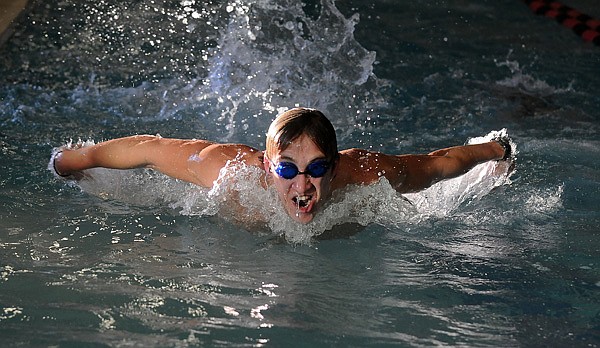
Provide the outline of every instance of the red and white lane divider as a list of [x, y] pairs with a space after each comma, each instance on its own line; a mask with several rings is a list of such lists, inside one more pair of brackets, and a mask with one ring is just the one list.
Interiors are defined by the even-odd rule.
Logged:
[[523, 0], [534, 13], [554, 19], [562, 25], [571, 29], [585, 41], [590, 42], [600, 46], [600, 21], [578, 11], [557, 1], [547, 0]]

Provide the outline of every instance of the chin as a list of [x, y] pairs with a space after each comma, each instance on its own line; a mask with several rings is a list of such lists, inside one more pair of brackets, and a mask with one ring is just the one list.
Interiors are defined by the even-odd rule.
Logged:
[[287, 213], [290, 217], [290, 218], [296, 222], [303, 224], [307, 224], [313, 220], [314, 218], [314, 211], [299, 211], [294, 207], [288, 207], [287, 212]]
[[313, 220], [314, 216], [312, 213], [301, 213], [297, 214], [295, 211], [293, 214], [290, 214], [290, 217], [295, 221], [302, 224], [307, 224]]

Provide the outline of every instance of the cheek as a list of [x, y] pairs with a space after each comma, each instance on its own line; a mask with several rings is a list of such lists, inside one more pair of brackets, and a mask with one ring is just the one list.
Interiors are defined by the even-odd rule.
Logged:
[[312, 182], [313, 185], [320, 193], [321, 194], [325, 191], [327, 190], [327, 181], [322, 179], [323, 178], [316, 179], [318, 180], [313, 179]]
[[281, 178], [274, 174], [272, 174], [272, 178], [274, 185], [276, 189], [280, 194], [284, 194], [288, 191], [290, 186], [290, 182], [289, 180], [285, 180]]
[[320, 196], [325, 196], [330, 192], [331, 188], [331, 177], [328, 175], [324, 176], [326, 177], [320, 178], [319, 179], [319, 180], [314, 182], [315, 187], [320, 191]]

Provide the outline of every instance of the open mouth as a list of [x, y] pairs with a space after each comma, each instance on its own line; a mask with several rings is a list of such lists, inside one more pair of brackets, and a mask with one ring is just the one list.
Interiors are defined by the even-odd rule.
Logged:
[[312, 198], [312, 196], [310, 195], [305, 195], [301, 196], [297, 196], [293, 198], [292, 199], [295, 204], [296, 204], [298, 208], [304, 208], [308, 206]]

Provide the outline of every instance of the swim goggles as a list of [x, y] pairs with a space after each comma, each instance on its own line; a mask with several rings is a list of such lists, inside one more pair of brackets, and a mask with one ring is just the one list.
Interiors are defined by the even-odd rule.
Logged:
[[327, 172], [330, 167], [329, 161], [323, 159], [311, 163], [307, 166], [305, 171], [301, 172], [295, 164], [290, 162], [279, 162], [276, 166], [271, 160], [271, 164], [274, 166], [274, 170], [277, 175], [285, 179], [289, 180], [295, 178], [297, 175], [302, 174], [308, 175], [313, 178], [319, 178], [324, 176]]

